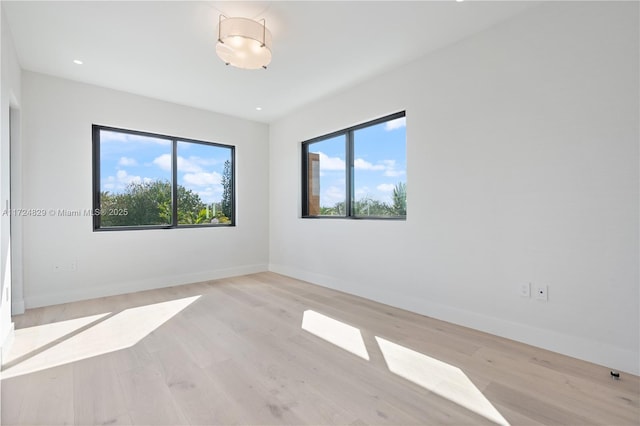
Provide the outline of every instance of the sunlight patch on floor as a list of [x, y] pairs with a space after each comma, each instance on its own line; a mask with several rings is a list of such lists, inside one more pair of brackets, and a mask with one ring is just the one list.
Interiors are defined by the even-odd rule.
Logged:
[[[454, 366], [379, 337], [374, 337], [383, 356], [389, 371], [499, 425], [504, 426], [510, 426], [507, 421], [473, 383], [461, 369]], [[364, 359], [369, 361], [369, 355], [360, 329], [311, 310], [307, 310], [303, 312], [302, 328], [320, 338]]]
[[15, 339], [8, 354], [3, 360], [4, 365], [10, 364], [14, 361], [30, 353], [50, 344], [84, 327], [109, 315], [111, 313], [105, 313], [85, 317], [25, 328], [15, 330]]
[[390, 371], [412, 382], [500, 425], [510, 425], [466, 375], [462, 370], [451, 365], [376, 336], [376, 340], [383, 354], [385, 360]]
[[[11, 355], [17, 362], [2, 372], [2, 379], [5, 379], [42, 370], [123, 349], [133, 346], [167, 321], [197, 300], [200, 296], [190, 297], [127, 309], [103, 320], [92, 326], [52, 346], [38, 352], [39, 348], [43, 348], [49, 342], [53, 342], [61, 338], [60, 334], [66, 329], [68, 334], [104, 317], [110, 314], [104, 314], [63, 322], [68, 324], [55, 323], [31, 328], [45, 327], [38, 330], [22, 329], [20, 336], [16, 333], [15, 346], [30, 349], [19, 356]], [[29, 334], [35, 334], [43, 344], [36, 346], [32, 343], [17, 342], [21, 338], [28, 339]], [[52, 335], [48, 337], [44, 333], [51, 331]], [[33, 356], [28, 356], [29, 352], [33, 352]], [[24, 361], [20, 361], [20, 357], [25, 357]]]
[[359, 329], [321, 314], [312, 310], [306, 310], [303, 314], [302, 329], [307, 331], [341, 348], [366, 360], [370, 360], [363, 338]]

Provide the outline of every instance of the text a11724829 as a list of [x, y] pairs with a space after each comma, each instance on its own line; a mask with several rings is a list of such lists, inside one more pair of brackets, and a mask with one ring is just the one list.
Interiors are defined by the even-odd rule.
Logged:
[[9, 209], [11, 208], [2, 210], [2, 216], [27, 217], [43, 217], [47, 216], [52, 217], [75, 217], [98, 216], [105, 216], [109, 215], [118, 216], [125, 216], [129, 214], [127, 208], [94, 209], [76, 209], [54, 208], [31, 208]]

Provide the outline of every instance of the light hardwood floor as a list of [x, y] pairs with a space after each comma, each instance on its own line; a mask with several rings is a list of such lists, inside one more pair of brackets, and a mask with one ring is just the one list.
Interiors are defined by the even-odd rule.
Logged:
[[507, 423], [514, 425], [639, 425], [640, 378], [623, 373], [620, 381], [611, 380], [607, 368], [313, 285], [273, 273], [259, 274], [35, 309], [14, 318], [17, 330], [15, 349], [3, 368], [1, 415], [2, 425], [67, 424], [92, 425], [229, 424], [452, 425]]

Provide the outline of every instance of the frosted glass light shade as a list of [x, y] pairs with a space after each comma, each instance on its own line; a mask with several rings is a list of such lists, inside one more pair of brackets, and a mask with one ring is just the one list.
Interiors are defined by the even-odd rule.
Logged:
[[271, 51], [272, 39], [270, 31], [266, 28], [265, 24], [246, 18], [228, 18], [220, 16], [218, 40], [216, 47], [216, 53], [226, 64], [245, 69], [254, 69], [265, 68], [271, 61], [272, 55]]

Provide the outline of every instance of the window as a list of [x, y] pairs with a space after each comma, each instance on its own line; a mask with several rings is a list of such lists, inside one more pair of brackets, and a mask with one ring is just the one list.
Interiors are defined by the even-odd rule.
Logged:
[[302, 217], [394, 218], [392, 219], [406, 219], [406, 123], [405, 112], [401, 112], [314, 139], [302, 143]]
[[235, 147], [226, 145], [93, 125], [93, 208], [91, 212], [94, 230], [146, 229], [186, 227], [227, 226], [235, 224], [234, 201], [235, 197], [234, 184]]

